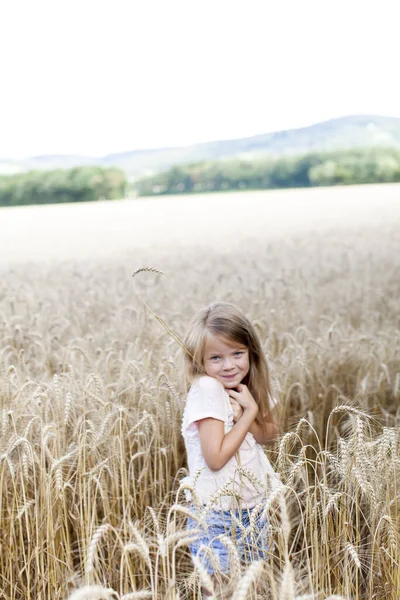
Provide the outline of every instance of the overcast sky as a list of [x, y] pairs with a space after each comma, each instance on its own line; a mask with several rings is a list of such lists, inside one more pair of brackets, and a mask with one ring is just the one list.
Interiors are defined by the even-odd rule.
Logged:
[[396, 0], [333, 0], [3, 0], [0, 6], [0, 54], [1, 60], [0, 125], [0, 157], [18, 158], [42, 154], [75, 154], [101, 156], [110, 153], [148, 147], [183, 145], [204, 141], [238, 137], [304, 125], [347, 114], [380, 114], [400, 117], [399, 48], [400, 3]]

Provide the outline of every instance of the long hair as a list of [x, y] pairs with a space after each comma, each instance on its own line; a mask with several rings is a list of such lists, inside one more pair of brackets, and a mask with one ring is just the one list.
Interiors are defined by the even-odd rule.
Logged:
[[239, 343], [248, 348], [249, 356], [249, 372], [242, 381], [249, 389], [259, 408], [256, 420], [258, 424], [264, 427], [264, 415], [268, 414], [271, 408], [269, 399], [271, 395], [269, 372], [266, 360], [258, 337], [252, 324], [240, 309], [231, 303], [217, 302], [202, 309], [193, 317], [184, 341], [185, 350], [184, 359], [184, 374], [186, 386], [190, 385], [196, 377], [205, 374], [203, 357], [208, 334], [218, 335], [229, 341]]

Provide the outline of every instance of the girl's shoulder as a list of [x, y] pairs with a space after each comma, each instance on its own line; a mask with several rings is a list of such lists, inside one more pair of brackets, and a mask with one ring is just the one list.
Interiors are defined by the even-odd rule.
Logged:
[[225, 393], [225, 390], [221, 382], [212, 377], [205, 375], [201, 375], [194, 380], [191, 386], [189, 391], [189, 395], [200, 393], [216, 394], [221, 395]]

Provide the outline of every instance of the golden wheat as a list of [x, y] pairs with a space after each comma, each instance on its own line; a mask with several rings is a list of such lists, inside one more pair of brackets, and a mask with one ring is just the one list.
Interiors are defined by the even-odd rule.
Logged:
[[[260, 517], [268, 519], [269, 562], [252, 564], [245, 575], [232, 543], [226, 539], [236, 596], [277, 600], [282, 597], [326, 599], [397, 600], [400, 587], [399, 547], [400, 497], [400, 444], [398, 403], [400, 390], [400, 238], [396, 224], [352, 232], [345, 229], [272, 241], [252, 240], [246, 249], [210, 253], [207, 249], [139, 252], [122, 260], [67, 262], [60, 265], [29, 265], [4, 269], [0, 281], [0, 568], [2, 596], [8, 600], [66, 600], [74, 584], [73, 598], [122, 598], [199, 599], [201, 585], [217, 595], [220, 581], [210, 579], [201, 564], [193, 565], [187, 548], [197, 531], [186, 532], [185, 521], [189, 515], [202, 526], [214, 502], [202, 508], [192, 488], [195, 513], [184, 499], [186, 464], [180, 425], [185, 398], [182, 384], [179, 342], [193, 313], [205, 303], [220, 299], [242, 305], [256, 326], [269, 362], [275, 398], [279, 398], [280, 440], [269, 448], [269, 457], [281, 475], [282, 483], [258, 509]], [[169, 275], [161, 279], [153, 269], [135, 269], [141, 302], [132, 283], [133, 262], [152, 265]], [[247, 528], [238, 521], [242, 534], [251, 537], [255, 528], [255, 514]], [[244, 468], [240, 475], [259, 485]], [[216, 502], [226, 491], [220, 490], [212, 501]]]

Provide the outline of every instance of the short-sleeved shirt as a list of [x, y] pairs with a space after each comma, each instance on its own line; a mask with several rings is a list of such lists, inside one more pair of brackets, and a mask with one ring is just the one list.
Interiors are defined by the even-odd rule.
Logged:
[[[266, 499], [266, 494], [276, 488], [281, 483], [271, 465], [264, 451], [250, 432], [247, 433], [237, 453], [220, 470], [214, 471], [208, 467], [202, 452], [198, 427], [198, 421], [205, 418], [213, 418], [223, 422], [225, 434], [234, 426], [233, 413], [228, 394], [221, 383], [217, 380], [208, 376], [201, 376], [195, 380], [189, 391], [182, 421], [182, 432], [185, 442], [188, 458], [189, 476], [183, 481], [193, 487], [201, 504], [215, 503], [215, 509], [227, 510], [237, 506], [237, 501], [232, 502], [232, 492], [236, 493], [241, 500], [241, 508], [250, 508]], [[224, 488], [226, 492], [223, 496], [219, 492]], [[190, 499], [190, 491], [186, 497]], [[245, 475], [250, 473], [250, 478]]]

